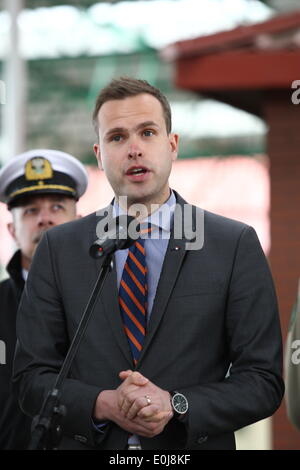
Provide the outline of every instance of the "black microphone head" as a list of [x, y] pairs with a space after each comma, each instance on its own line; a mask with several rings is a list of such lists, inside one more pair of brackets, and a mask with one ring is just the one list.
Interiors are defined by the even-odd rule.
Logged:
[[140, 226], [138, 222], [134, 217], [127, 215], [122, 215], [110, 220], [110, 221], [106, 226], [102, 237], [96, 240], [91, 246], [89, 252], [90, 256], [94, 258], [100, 258], [117, 250], [129, 248], [139, 237]]
[[97, 259], [103, 257], [104, 255], [103, 247], [101, 246], [102, 242], [100, 239], [97, 239], [91, 246], [89, 250], [89, 254], [92, 258]]

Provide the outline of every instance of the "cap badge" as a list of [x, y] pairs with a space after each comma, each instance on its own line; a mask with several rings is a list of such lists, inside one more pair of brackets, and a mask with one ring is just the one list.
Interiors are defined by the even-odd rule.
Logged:
[[53, 177], [53, 170], [50, 161], [48, 160], [43, 157], [34, 157], [27, 162], [25, 168], [25, 176], [26, 180], [34, 180], [49, 179]]

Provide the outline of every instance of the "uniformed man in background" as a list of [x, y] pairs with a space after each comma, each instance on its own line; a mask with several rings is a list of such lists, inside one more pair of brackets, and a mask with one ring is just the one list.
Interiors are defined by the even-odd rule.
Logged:
[[88, 180], [86, 171], [82, 164], [74, 157], [61, 151], [45, 149], [39, 149], [26, 152], [12, 159], [0, 170], [0, 201], [5, 202], [12, 215], [12, 222], [8, 224], [8, 229], [18, 248], [7, 266], [7, 271], [10, 277], [0, 283], [0, 339], [5, 345], [5, 363], [0, 365], [0, 449], [25, 449], [29, 442], [30, 434], [31, 418], [24, 415], [20, 409], [17, 398], [13, 394], [11, 387], [11, 381], [14, 353], [16, 341], [16, 317], [18, 306], [33, 256], [39, 241], [45, 231], [54, 226], [71, 221], [79, 217], [76, 213], [76, 201], [82, 196], [86, 189]]

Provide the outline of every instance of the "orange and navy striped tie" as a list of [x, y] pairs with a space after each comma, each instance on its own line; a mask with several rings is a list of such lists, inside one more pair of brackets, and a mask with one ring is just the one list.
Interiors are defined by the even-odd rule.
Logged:
[[122, 275], [119, 291], [119, 303], [124, 327], [132, 352], [134, 365], [136, 365], [143, 346], [146, 330], [147, 290], [147, 271], [145, 255], [144, 239], [139, 238], [129, 249], [127, 258]]

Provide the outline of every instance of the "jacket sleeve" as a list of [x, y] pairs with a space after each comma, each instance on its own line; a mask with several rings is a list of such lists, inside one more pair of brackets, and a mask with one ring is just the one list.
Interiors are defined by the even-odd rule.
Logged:
[[285, 373], [286, 393], [285, 397], [288, 416], [293, 425], [300, 431], [300, 402], [299, 398], [300, 388], [300, 330], [299, 293], [298, 298], [293, 310], [286, 342], [285, 353]]
[[[37, 249], [24, 290], [17, 318], [17, 330], [18, 344], [15, 357], [14, 368], [14, 380], [21, 408], [27, 414], [33, 417], [38, 414], [47, 393], [54, 385], [55, 380], [65, 358], [70, 342], [67, 332], [64, 309], [57, 281], [54, 274], [53, 263], [48, 237], [45, 233]], [[64, 423], [64, 432], [69, 436], [88, 445], [95, 445], [95, 439], [98, 443], [105, 438], [106, 433], [96, 433], [92, 425], [92, 417], [94, 405], [97, 397], [101, 390], [97, 387], [68, 377], [63, 385], [61, 404], [65, 405], [67, 413]]]
[[276, 296], [269, 267], [255, 232], [251, 227], [246, 226], [241, 233], [237, 245], [228, 290], [225, 314], [226, 336], [224, 340], [227, 344], [231, 365], [229, 372], [222, 382], [204, 384], [180, 390], [189, 400], [189, 411], [186, 421], [188, 436], [187, 448], [192, 447], [196, 443], [213, 435], [235, 431], [247, 425], [270, 416], [279, 406], [283, 396], [284, 388], [282, 377], [282, 347], [280, 326]]

